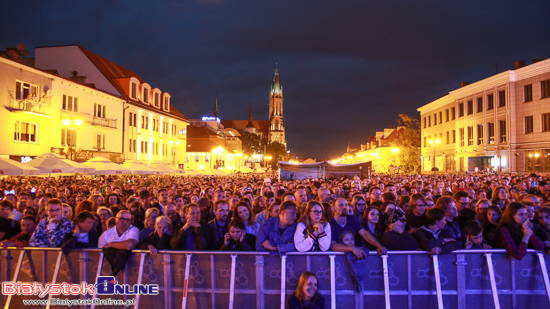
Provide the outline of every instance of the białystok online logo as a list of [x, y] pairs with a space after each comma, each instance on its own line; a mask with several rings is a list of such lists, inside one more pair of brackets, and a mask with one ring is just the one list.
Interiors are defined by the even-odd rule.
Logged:
[[95, 285], [84, 282], [77, 284], [62, 283], [58, 284], [41, 284], [37, 282], [27, 283], [8, 281], [2, 283], [2, 293], [5, 295], [37, 295], [42, 298], [48, 295], [100, 295], [158, 295], [160, 287], [156, 284], [137, 284], [133, 285], [125, 284], [118, 284], [113, 276], [101, 276], [97, 277]]

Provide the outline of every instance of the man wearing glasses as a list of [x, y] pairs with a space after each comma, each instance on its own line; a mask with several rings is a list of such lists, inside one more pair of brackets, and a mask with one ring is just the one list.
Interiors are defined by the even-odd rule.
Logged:
[[62, 241], [66, 234], [70, 233], [73, 229], [73, 222], [62, 215], [62, 202], [58, 199], [50, 199], [46, 204], [46, 210], [48, 217], [42, 220], [35, 229], [30, 239], [29, 244], [32, 247], [60, 247]]
[[104, 232], [101, 235], [99, 239], [98, 246], [100, 248], [111, 248], [127, 250], [133, 250], [138, 243], [139, 235], [139, 229], [135, 227], [131, 224], [132, 220], [132, 216], [130, 212], [126, 210], [122, 210], [117, 213], [116, 220], [116, 226]]

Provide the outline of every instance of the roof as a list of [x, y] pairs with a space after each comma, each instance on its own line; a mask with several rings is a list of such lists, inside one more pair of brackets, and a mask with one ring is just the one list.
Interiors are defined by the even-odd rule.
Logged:
[[78, 47], [96, 67], [111, 83], [126, 100], [130, 101], [134, 104], [144, 108], [170, 114], [175, 117], [183, 120], [188, 121], [186, 117], [182, 114], [171, 104], [170, 113], [163, 110], [159, 110], [137, 100], [130, 98], [129, 93], [121, 85], [117, 80], [121, 79], [134, 77], [140, 81], [140, 83], [147, 83], [139, 75], [102, 57], [85, 49], [79, 45], [77, 45]]
[[[249, 122], [249, 120], [221, 120], [221, 124], [226, 128], [233, 128], [237, 130], [244, 130], [247, 126]], [[270, 124], [269, 120], [252, 120], [252, 123], [257, 130], [266, 133], [268, 132]]]
[[218, 134], [212, 130], [204, 126], [188, 126], [187, 129], [187, 138], [200, 138], [214, 136], [218, 136]]

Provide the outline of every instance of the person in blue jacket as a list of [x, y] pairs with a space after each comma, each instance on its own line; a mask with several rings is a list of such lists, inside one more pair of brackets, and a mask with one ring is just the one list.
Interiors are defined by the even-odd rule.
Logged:
[[272, 256], [277, 255], [283, 255], [289, 252], [297, 251], [294, 244], [294, 236], [296, 228], [297, 212], [297, 204], [293, 201], [284, 201], [279, 208], [279, 215], [265, 220], [262, 224], [258, 233], [256, 241], [256, 250], [262, 252], [270, 252]]

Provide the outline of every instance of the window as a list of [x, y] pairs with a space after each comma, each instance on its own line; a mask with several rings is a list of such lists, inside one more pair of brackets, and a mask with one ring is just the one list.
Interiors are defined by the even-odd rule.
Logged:
[[131, 112], [129, 112], [129, 125], [130, 127], [133, 126], [133, 113]]
[[498, 92], [499, 100], [499, 105], [497, 106], [501, 107], [504, 107], [506, 102], [506, 95], [505, 90], [503, 90]]
[[62, 128], [62, 133], [61, 144], [64, 146], [76, 146], [76, 136], [77, 138], [76, 132], [75, 130], [63, 129]]
[[472, 146], [474, 144], [473, 135], [473, 128], [472, 126], [468, 126], [467, 128], [468, 138], [468, 146]]
[[484, 131], [483, 124], [478, 124], [477, 127], [477, 145], [479, 145], [483, 144], [483, 137]]
[[473, 114], [473, 101], [471, 100], [470, 99], [467, 103], [467, 109], [468, 107], [467, 114], [469, 115]]
[[525, 134], [528, 134], [533, 133], [533, 116], [526, 116], [525, 119]]
[[129, 115], [129, 126], [137, 127], [138, 126], [137, 121], [137, 114], [135, 113], [130, 112]]
[[550, 80], [544, 80], [546, 81], [541, 81], [541, 98], [546, 98], [550, 97]]
[[169, 110], [169, 100], [166, 96], [166, 98], [164, 98], [164, 108], [165, 110]]
[[107, 106], [95, 103], [94, 104], [94, 117], [101, 118], [106, 118], [106, 107]]
[[[168, 146], [167, 144], [163, 144], [163, 155], [168, 155]], [[197, 160], [196, 162], [198, 162]]]
[[446, 122], [450, 121], [449, 120], [449, 109], [446, 109]]
[[463, 147], [464, 147], [465, 141], [464, 142], [465, 137], [464, 132], [464, 128], [460, 128], [459, 130], [460, 146]]
[[463, 117], [464, 115], [464, 103], [460, 102], [462, 103], [459, 103], [459, 106], [458, 117]]
[[15, 121], [14, 141], [19, 142], [27, 142], [36, 143], [37, 141], [36, 137], [37, 131], [37, 125], [23, 122]]
[[439, 122], [441, 125], [443, 117], [442, 116], [442, 112], [439, 112]]
[[136, 83], [131, 83], [131, 96], [133, 99], [137, 99], [137, 87]]
[[176, 124], [172, 124], [172, 135], [176, 135], [177, 131], [177, 127]]
[[159, 93], [154, 93], [154, 103], [155, 107], [160, 107], [160, 97]]
[[550, 131], [550, 113], [546, 113], [541, 115], [541, 124], [542, 124], [541, 128], [542, 132], [546, 132]]
[[487, 123], [488, 127], [487, 125], [488, 134], [487, 134], [489, 138], [489, 144], [494, 144], [495, 142], [495, 127], [493, 122], [491, 122]]
[[19, 81], [16, 81], [16, 100], [23, 100], [32, 97], [37, 98], [39, 94], [39, 87], [35, 85], [31, 85], [31, 84]]
[[428, 138], [424, 137], [424, 147], [427, 147], [427, 139]]
[[199, 155], [195, 155], [194, 157], [194, 161], [198, 163], [199, 161], [200, 163], [200, 159]]
[[148, 129], [148, 121], [149, 123], [148, 117], [142, 115], [142, 119], [141, 128], [144, 129]]
[[143, 91], [143, 102], [148, 103], [149, 103], [149, 90], [148, 88], [144, 88]]
[[494, 107], [494, 96], [493, 94], [489, 94], [488, 96], [487, 94], [487, 110], [492, 110]]
[[500, 138], [499, 142], [501, 143], [505, 143], [507, 142], [506, 127], [506, 120], [500, 120], [499, 123], [499, 130]]
[[101, 149], [105, 149], [105, 135], [101, 134], [94, 134], [93, 144], [93, 148], [96, 149], [100, 150]]
[[128, 152], [135, 152], [135, 144], [133, 139], [129, 139], [129, 143]]
[[428, 127], [431, 127], [431, 116], [428, 116]]
[[148, 153], [147, 149], [148, 145], [148, 142], [146, 141], [141, 141], [141, 153]]
[[63, 99], [62, 108], [64, 110], [78, 112], [78, 98], [66, 95], [63, 95]]
[[456, 130], [453, 130], [452, 133], [452, 143], [455, 144], [456, 142]]
[[524, 86], [524, 102], [531, 102], [532, 100], [532, 84], [529, 84]]
[[479, 113], [483, 111], [483, 102], [482, 97], [478, 97], [480, 98], [477, 98], [477, 113]]
[[455, 107], [452, 107], [451, 110], [451, 120], [454, 120], [455, 118]]
[[450, 133], [448, 130], [446, 133], [446, 143], [449, 144], [450, 142]]
[[426, 128], [427, 120], [426, 122], [426, 117], [423, 117], [423, 128]]
[[437, 123], [437, 113], [434, 113], [434, 127]]

